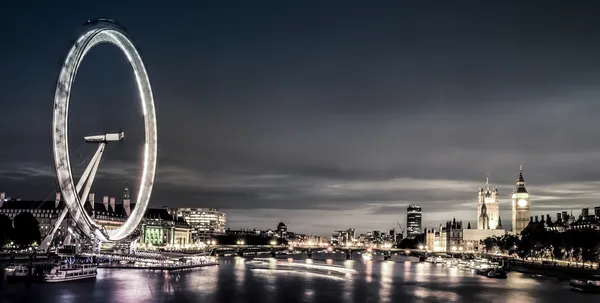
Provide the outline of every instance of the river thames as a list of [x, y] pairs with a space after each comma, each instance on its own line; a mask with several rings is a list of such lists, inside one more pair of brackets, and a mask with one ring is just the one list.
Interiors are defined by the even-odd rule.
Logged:
[[[167, 272], [140, 270], [112, 269], [99, 269], [97, 278], [92, 280], [50, 284], [0, 282], [0, 302], [9, 303], [59, 302], [64, 303], [76, 302], [95, 303], [118, 302], [220, 302], [321, 302], [325, 303], [342, 302], [346, 303], [381, 302], [532, 302], [599, 302], [599, 295], [577, 293], [569, 289], [568, 282], [546, 277], [535, 277], [515, 272], [510, 273], [508, 279], [492, 279], [455, 268], [421, 262], [412, 262], [400, 260], [390, 261], [337, 261], [313, 260], [313, 265], [330, 263], [357, 270], [354, 274], [343, 276], [320, 274], [303, 271], [252, 268], [244, 258], [221, 258], [219, 266], [180, 271]], [[293, 260], [297, 263], [305, 263], [307, 260]]]

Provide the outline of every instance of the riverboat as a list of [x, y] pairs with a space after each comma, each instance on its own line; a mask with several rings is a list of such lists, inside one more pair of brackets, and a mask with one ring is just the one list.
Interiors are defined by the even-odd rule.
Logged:
[[54, 267], [47, 272], [43, 276], [43, 281], [51, 283], [86, 279], [95, 278], [97, 274], [97, 264], [84, 263], [82, 264], [64, 264]]

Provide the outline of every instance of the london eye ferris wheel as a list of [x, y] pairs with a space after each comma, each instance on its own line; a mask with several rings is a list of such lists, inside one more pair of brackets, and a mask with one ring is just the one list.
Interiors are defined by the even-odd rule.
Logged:
[[[73, 44], [67, 55], [60, 71], [55, 93], [53, 115], [53, 150], [57, 179], [66, 207], [61, 214], [53, 232], [54, 232], [68, 211], [79, 230], [88, 237], [102, 242], [123, 240], [133, 233], [142, 220], [150, 199], [155, 175], [157, 159], [157, 133], [156, 118], [153, 94], [145, 66], [135, 46], [124, 29], [111, 19], [99, 19], [86, 22], [86, 28]], [[87, 143], [98, 144], [98, 148], [91, 161], [84, 171], [80, 180], [75, 184], [69, 157], [68, 128], [68, 120], [71, 89], [80, 64], [87, 53], [94, 47], [101, 43], [109, 43], [121, 50], [126, 57], [132, 68], [137, 86], [144, 120], [145, 137], [143, 151], [142, 174], [136, 201], [136, 206], [124, 224], [115, 230], [106, 230], [92, 219], [86, 212], [83, 207], [95, 177], [102, 155], [107, 144], [125, 139], [124, 133], [110, 133], [85, 137]]]

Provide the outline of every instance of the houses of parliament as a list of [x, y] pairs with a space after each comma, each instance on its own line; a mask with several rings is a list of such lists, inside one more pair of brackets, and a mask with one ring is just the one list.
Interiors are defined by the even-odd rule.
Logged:
[[[479, 188], [478, 193], [477, 229], [482, 230], [499, 229], [503, 229], [499, 208], [499, 192], [497, 187], [490, 188], [489, 183], [489, 175], [486, 179], [486, 188]], [[519, 234], [529, 224], [530, 203], [530, 197], [525, 186], [525, 182], [523, 176], [522, 165], [517, 178], [516, 187], [512, 195], [512, 233]]]

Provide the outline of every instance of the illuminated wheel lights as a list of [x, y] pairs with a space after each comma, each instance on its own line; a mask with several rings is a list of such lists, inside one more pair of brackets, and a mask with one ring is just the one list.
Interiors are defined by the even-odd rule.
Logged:
[[[133, 232], [141, 222], [149, 202], [155, 176], [157, 157], [157, 130], [154, 100], [150, 83], [144, 64], [137, 50], [125, 31], [115, 21], [104, 19], [100, 19], [92, 21], [88, 21], [84, 32], [79, 36], [70, 49], [61, 68], [54, 97], [53, 124], [53, 148], [55, 168], [60, 189], [68, 211], [78, 227], [86, 236], [101, 241], [116, 241], [123, 240]], [[124, 224], [115, 230], [107, 231], [93, 220], [85, 211], [81, 200], [85, 201], [85, 197], [80, 197], [73, 179], [69, 154], [67, 130], [68, 130], [68, 111], [71, 88], [80, 64], [84, 57], [92, 48], [101, 43], [109, 43], [120, 49], [126, 56], [133, 70], [143, 111], [145, 130], [145, 140], [143, 156], [143, 170], [135, 207]]]

